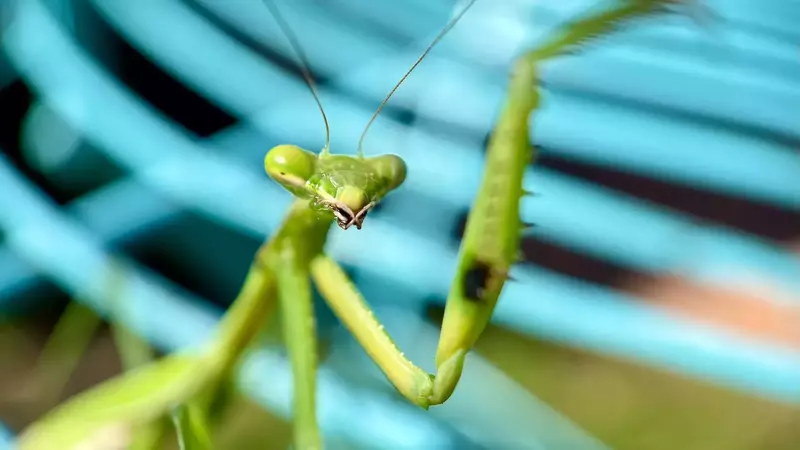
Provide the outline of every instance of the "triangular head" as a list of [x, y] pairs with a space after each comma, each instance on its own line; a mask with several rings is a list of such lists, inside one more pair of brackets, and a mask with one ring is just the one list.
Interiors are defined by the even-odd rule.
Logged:
[[406, 163], [398, 156], [389, 154], [373, 157], [335, 155], [323, 150], [319, 156], [314, 153], [293, 145], [278, 145], [270, 150], [265, 157], [265, 169], [269, 176], [298, 198], [310, 200], [311, 205], [319, 209], [330, 211], [335, 217], [339, 226], [345, 230], [354, 225], [360, 230], [368, 212], [390, 192], [402, 184], [406, 176]]

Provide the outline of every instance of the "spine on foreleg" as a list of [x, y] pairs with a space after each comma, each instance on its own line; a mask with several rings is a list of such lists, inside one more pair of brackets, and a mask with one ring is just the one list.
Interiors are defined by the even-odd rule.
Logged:
[[520, 241], [521, 223], [519, 215], [519, 200], [525, 193], [522, 187], [524, 173], [534, 154], [529, 141], [528, 123], [530, 115], [538, 105], [539, 97], [535, 86], [536, 68], [532, 61], [522, 58], [515, 65], [501, 115], [489, 141], [485, 170], [480, 190], [469, 216], [459, 251], [458, 269], [447, 300], [441, 335], [436, 357], [437, 368], [450, 361], [453, 357], [471, 349], [488, 323], [508, 275], [510, 267], [516, 260]]

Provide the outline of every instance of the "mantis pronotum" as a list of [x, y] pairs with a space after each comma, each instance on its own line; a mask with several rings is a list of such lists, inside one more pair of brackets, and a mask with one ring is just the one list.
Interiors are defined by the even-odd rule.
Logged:
[[[534, 156], [529, 140], [528, 120], [538, 105], [537, 66], [541, 61], [564, 54], [593, 38], [602, 36], [627, 19], [657, 12], [676, 0], [620, 0], [617, 7], [566, 26], [562, 35], [522, 55], [514, 64], [506, 101], [488, 144], [486, 166], [480, 191], [470, 213], [459, 252], [457, 270], [448, 296], [436, 359], [436, 375], [428, 374], [408, 360], [392, 341], [339, 265], [324, 253], [325, 240], [334, 220], [342, 229], [361, 228], [369, 211], [385, 196], [402, 185], [408, 168], [398, 155], [364, 156], [361, 146], [365, 134], [395, 90], [476, 0], [472, 0], [450, 21], [397, 84], [367, 123], [355, 156], [333, 155], [327, 142], [318, 155], [293, 145], [280, 145], [269, 150], [264, 161], [267, 174], [297, 198], [281, 226], [258, 251], [239, 295], [224, 317], [216, 340], [199, 355], [174, 355], [114, 379], [72, 399], [26, 431], [19, 444], [22, 449], [70, 448], [110, 433], [125, 437], [135, 425], [155, 420], [178, 407], [183, 434], [191, 434], [192, 425], [205, 431], [212, 403], [221, 384], [229, 378], [234, 365], [277, 304], [280, 310], [294, 377], [295, 445], [299, 448], [320, 448], [322, 444], [316, 420], [316, 339], [311, 303], [311, 279], [332, 309], [402, 395], [423, 409], [446, 402], [457, 386], [466, 356], [487, 326], [516, 256], [523, 228], [518, 216], [524, 170]], [[321, 110], [328, 136], [328, 123], [307, 68], [302, 49], [274, 5], [266, 3], [300, 59], [306, 80]]]

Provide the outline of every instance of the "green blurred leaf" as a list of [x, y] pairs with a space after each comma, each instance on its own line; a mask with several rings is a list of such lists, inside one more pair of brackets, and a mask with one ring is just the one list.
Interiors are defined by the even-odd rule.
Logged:
[[166, 419], [162, 418], [150, 422], [146, 424], [135, 428], [134, 433], [133, 440], [130, 446], [127, 450], [148, 450], [161, 449], [169, 428], [170, 424]]
[[187, 404], [179, 407], [173, 412], [172, 416], [179, 444], [181, 450], [208, 450], [212, 448], [212, 443], [206, 411], [202, 408], [198, 407], [196, 403], [191, 402]]
[[[124, 276], [122, 272], [116, 272], [112, 280], [111, 287], [117, 291], [110, 299], [112, 318], [110, 327], [119, 356], [123, 371], [127, 372], [132, 371], [153, 361], [157, 354], [147, 341], [132, 331], [122, 321], [115, 319], [125, 314], [125, 301], [122, 296]], [[170, 426], [169, 422], [164, 416], [134, 427], [132, 441], [127, 450], [150, 450], [162, 448]]]
[[61, 315], [40, 355], [36, 374], [34, 380], [38, 388], [45, 392], [44, 397], [55, 403], [61, 397], [63, 390], [86, 350], [91, 343], [96, 332], [102, 323], [102, 319], [90, 308], [77, 301], [71, 301]]
[[117, 263], [111, 263], [107, 279], [108, 302], [110, 310], [110, 316], [111, 330], [124, 371], [128, 371], [151, 362], [155, 357], [155, 353], [146, 340], [136, 334], [126, 326], [124, 321], [118, 319], [134, 312], [127, 310], [130, 303], [126, 296], [127, 292], [126, 287], [127, 279], [126, 270]]
[[129, 371], [145, 365], [154, 359], [155, 353], [151, 346], [143, 339], [130, 330], [121, 323], [115, 322], [111, 327], [116, 347], [119, 354], [122, 365], [124, 371]]
[[[99, 448], [110, 449], [119, 443], [129, 444], [135, 427], [160, 418], [174, 408], [184, 403], [219, 372], [211, 360], [204, 356], [176, 354], [107, 381], [92, 389], [78, 395], [56, 408], [39, 421], [31, 425], [21, 436], [18, 444], [20, 450], [68, 450], [82, 443], [97, 442]], [[103, 439], [108, 439], [108, 442], [99, 443]]]

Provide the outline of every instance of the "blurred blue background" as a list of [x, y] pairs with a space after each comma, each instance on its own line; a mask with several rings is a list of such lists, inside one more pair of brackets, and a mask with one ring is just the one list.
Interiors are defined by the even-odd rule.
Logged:
[[[543, 105], [530, 122], [531, 138], [541, 155], [526, 172], [525, 187], [538, 195], [522, 200], [522, 219], [537, 225], [523, 240], [524, 261], [503, 293], [490, 329], [469, 358], [462, 383], [448, 404], [424, 412], [401, 399], [323, 305], [318, 307], [320, 333], [327, 346], [320, 374], [320, 422], [332, 448], [545, 448], [712, 449], [796, 448], [800, 415], [800, 33], [800, 4], [791, 0], [699, 1], [706, 9], [646, 19], [542, 68]], [[163, 352], [201, 344], [234, 297], [259, 243], [277, 227], [292, 198], [263, 174], [263, 154], [275, 144], [292, 143], [316, 151], [325, 143], [322, 121], [284, 36], [260, 0], [13, 0], [0, 6], [0, 151], [0, 417], [0, 443], [43, 413], [35, 392], [23, 387], [56, 316], [73, 295], [101, 314], [110, 314], [106, 276], [120, 266], [125, 274], [124, 313], [114, 316]], [[461, 229], [481, 177], [484, 143], [500, 109], [511, 60], [566, 21], [609, 4], [595, 1], [479, 0], [394, 96], [364, 142], [367, 154], [397, 153], [410, 169], [405, 186], [386, 200], [359, 231], [331, 230], [328, 249], [345, 266], [405, 352], [430, 371], [442, 307], [452, 276]], [[331, 124], [333, 152], [353, 153], [362, 129], [380, 101], [460, 6], [456, 1], [296, 0], [278, 2], [308, 55]], [[285, 355], [276, 343], [251, 354], [239, 375], [240, 386], [252, 401], [229, 424], [239, 438], [250, 432], [260, 448], [286, 448], [292, 385]], [[71, 382], [69, 392], [77, 392], [120, 370], [112, 344], [105, 334], [97, 338]]]

